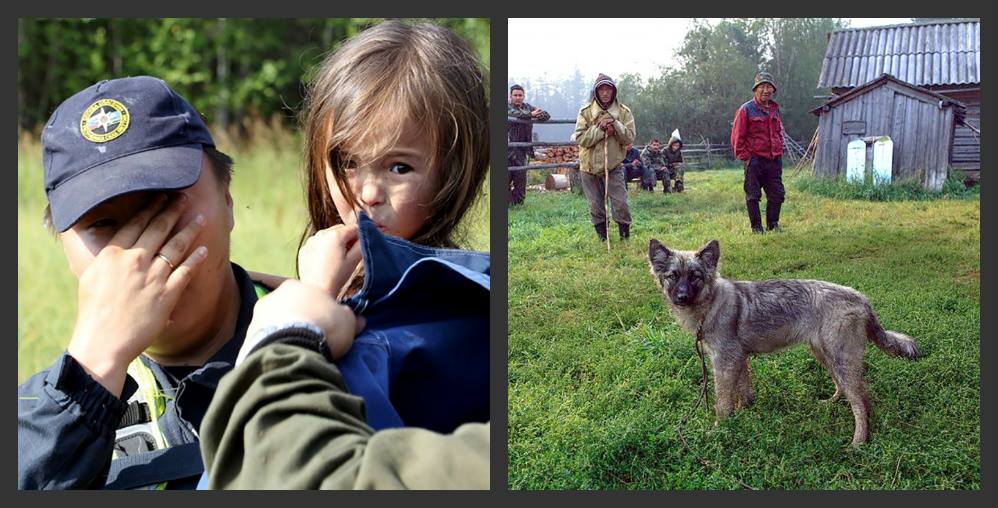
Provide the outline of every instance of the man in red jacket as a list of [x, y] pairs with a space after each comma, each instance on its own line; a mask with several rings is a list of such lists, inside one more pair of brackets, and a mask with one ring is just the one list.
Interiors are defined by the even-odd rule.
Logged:
[[759, 205], [761, 196], [760, 187], [765, 190], [767, 201], [766, 217], [768, 230], [777, 230], [781, 206], [784, 200], [785, 192], [782, 177], [783, 129], [779, 105], [771, 99], [776, 90], [772, 75], [767, 72], [760, 72], [755, 78], [753, 89], [754, 98], [739, 107], [736, 113], [731, 134], [731, 142], [736, 158], [742, 161], [745, 169], [744, 184], [748, 214], [753, 232], [763, 234]]

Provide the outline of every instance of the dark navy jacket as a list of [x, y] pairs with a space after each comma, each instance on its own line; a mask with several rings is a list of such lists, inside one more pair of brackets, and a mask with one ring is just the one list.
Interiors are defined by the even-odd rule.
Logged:
[[88, 375], [72, 357], [64, 352], [51, 367], [35, 375], [18, 387], [18, 489], [133, 488], [146, 486], [169, 480], [168, 488], [194, 488], [203, 470], [196, 429], [198, 429], [219, 381], [232, 367], [243, 342], [257, 298], [252, 281], [242, 268], [233, 263], [232, 267], [239, 289], [241, 301], [234, 336], [206, 364], [176, 383], [163, 367], [143, 356], [142, 360], [155, 376], [167, 396], [166, 410], [160, 418], [159, 427], [171, 447], [111, 461], [116, 429], [126, 409], [125, 402], [137, 388], [136, 382], [128, 376], [121, 398], [116, 397]]
[[430, 248], [382, 234], [365, 214], [360, 214], [360, 239], [364, 261], [365, 283], [361, 290], [344, 302], [366, 318], [366, 326], [346, 355], [337, 362], [350, 392], [365, 399], [367, 423], [376, 430], [393, 427], [414, 426], [448, 434], [462, 423], [489, 421], [489, 301], [490, 279], [488, 254], [454, 249]]

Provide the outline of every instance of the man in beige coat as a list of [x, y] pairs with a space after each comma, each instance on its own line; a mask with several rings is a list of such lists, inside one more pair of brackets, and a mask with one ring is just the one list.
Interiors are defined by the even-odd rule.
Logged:
[[635, 138], [635, 124], [631, 111], [617, 100], [617, 91], [615, 83], [609, 76], [600, 73], [592, 89], [590, 103], [580, 109], [577, 119], [576, 128], [572, 138], [579, 146], [579, 159], [583, 188], [588, 201], [591, 220], [601, 241], [607, 241], [607, 220], [604, 202], [607, 185], [614, 219], [617, 223], [621, 239], [627, 239], [630, 234], [631, 217], [627, 202], [626, 182], [622, 163], [626, 154], [626, 148]]

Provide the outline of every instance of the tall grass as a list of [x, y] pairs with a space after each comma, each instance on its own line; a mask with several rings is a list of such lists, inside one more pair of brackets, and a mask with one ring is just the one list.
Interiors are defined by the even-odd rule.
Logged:
[[[613, 229], [613, 252], [597, 241], [582, 197], [567, 193], [529, 193], [525, 204], [509, 211], [509, 487], [513, 489], [738, 489], [744, 484], [767, 489], [980, 489], [980, 279], [980, 199], [876, 202], [827, 198], [802, 189], [794, 178], [786, 177], [788, 191], [779, 234], [750, 234], [739, 171], [687, 172], [687, 192], [667, 195], [631, 190], [632, 239], [620, 244]], [[695, 400], [701, 379], [693, 339], [671, 316], [648, 270], [647, 251], [650, 237], [677, 249], [694, 249], [715, 238], [721, 242], [720, 273], [732, 279], [817, 278], [851, 286], [867, 294], [885, 327], [915, 336], [926, 357], [914, 363], [888, 356], [871, 345], [867, 348], [866, 371], [872, 402], [872, 441], [856, 452], [849, 449], [854, 420], [847, 403], [821, 404], [835, 389], [830, 377], [805, 347], [752, 358], [756, 403], [714, 429], [712, 410], [699, 409], [683, 429], [693, 449], [685, 449], [675, 430]], [[717, 467], [703, 467], [699, 456]]]
[[937, 191], [929, 191], [916, 181], [912, 180], [903, 180], [884, 185], [869, 183], [849, 182], [839, 179], [818, 178], [810, 175], [802, 175], [795, 181], [797, 189], [817, 195], [838, 199], [845, 199], [875, 201], [899, 201], [953, 199], [979, 199], [980, 193], [980, 185], [966, 186], [958, 171], [953, 171], [945, 182], [941, 190]]
[[[235, 161], [231, 190], [234, 203], [235, 228], [231, 237], [231, 259], [246, 269], [288, 276], [295, 275], [295, 256], [306, 219], [306, 212], [301, 175], [301, 150], [299, 137], [276, 122], [257, 122], [240, 126], [240, 131], [249, 133], [248, 139], [216, 131], [216, 142], [221, 150], [231, 155]], [[41, 223], [46, 200], [43, 188], [41, 149], [37, 136], [25, 135], [18, 145], [18, 383], [49, 365], [68, 344], [76, 313], [77, 284], [66, 263], [59, 241]], [[462, 246], [477, 250], [489, 250], [488, 189], [461, 226]]]

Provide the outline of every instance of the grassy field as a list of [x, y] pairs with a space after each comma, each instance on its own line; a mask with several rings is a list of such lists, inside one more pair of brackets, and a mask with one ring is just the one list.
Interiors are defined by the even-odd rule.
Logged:
[[[980, 489], [979, 349], [980, 337], [980, 198], [890, 202], [832, 199], [801, 190], [805, 182], [788, 177], [781, 234], [750, 235], [739, 171], [689, 172], [686, 192], [677, 196], [631, 192], [632, 240], [620, 244], [613, 227], [613, 252], [596, 240], [583, 198], [569, 193], [529, 193], [525, 205], [509, 210], [509, 487], [513, 489], [732, 489], [747, 486], [770, 489]], [[714, 237], [721, 242], [721, 274], [732, 279], [817, 278], [851, 286], [867, 294], [885, 327], [915, 336], [926, 357], [914, 363], [888, 356], [872, 345], [867, 348], [866, 371], [872, 403], [871, 442], [856, 452], [848, 448], [854, 422], [848, 403], [820, 404], [835, 390], [831, 378], [804, 347], [752, 359], [756, 403], [714, 429], [712, 410], [698, 410], [683, 430], [694, 451], [685, 449], [675, 429], [696, 399], [701, 373], [692, 335], [682, 330], [668, 311], [648, 270], [647, 250], [650, 237], [677, 249], [696, 249]], [[698, 455], [716, 467], [701, 466]]]
[[[300, 177], [301, 165], [299, 140], [286, 132], [273, 129], [257, 132], [253, 142], [239, 144], [218, 142], [220, 147], [237, 161], [231, 186], [236, 226], [232, 234], [231, 259], [247, 269], [291, 276], [294, 272], [298, 240], [304, 225], [306, 214]], [[67, 267], [59, 241], [43, 227], [41, 219], [46, 202], [42, 180], [41, 146], [31, 140], [18, 144], [18, 383], [49, 365], [68, 343], [76, 313], [76, 280]], [[463, 227], [464, 246], [478, 250], [489, 250], [488, 193], [468, 216]]]

